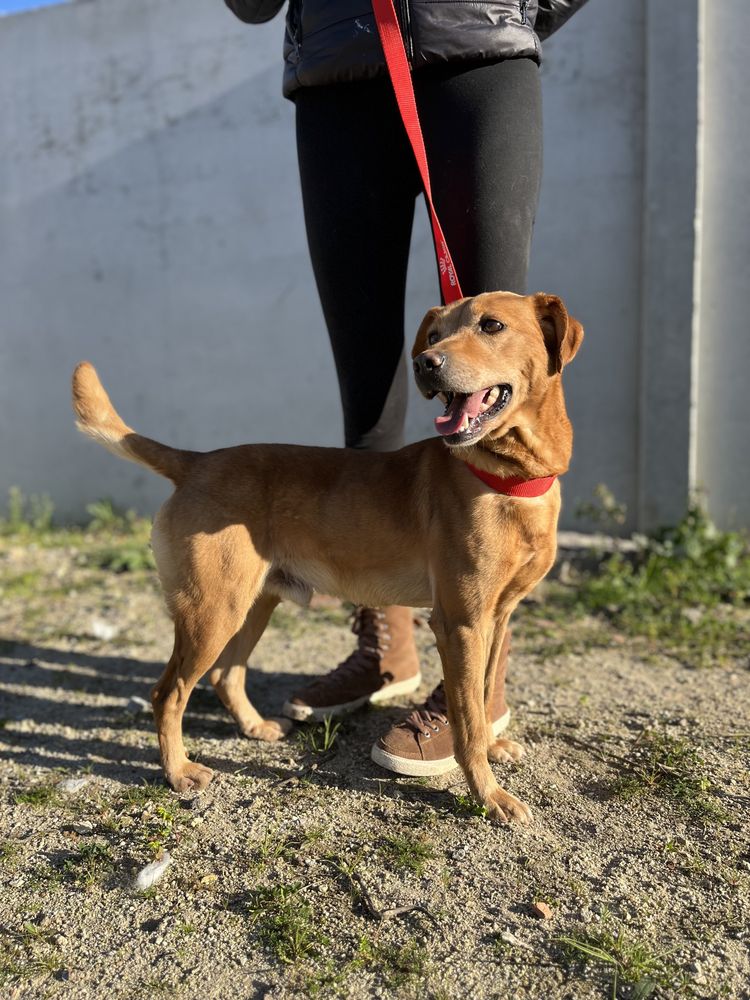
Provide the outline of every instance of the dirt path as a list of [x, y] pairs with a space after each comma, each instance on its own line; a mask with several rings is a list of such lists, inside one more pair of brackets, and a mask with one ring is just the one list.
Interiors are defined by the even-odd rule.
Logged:
[[[509, 689], [513, 734], [529, 751], [520, 766], [495, 768], [502, 783], [532, 806], [536, 821], [526, 829], [491, 826], [470, 804], [459, 772], [427, 782], [396, 780], [370, 762], [369, 745], [403, 710], [397, 706], [360, 713], [335, 733], [331, 747], [320, 729], [272, 746], [241, 740], [210, 690], [197, 689], [185, 720], [189, 752], [217, 770], [215, 782], [198, 799], [181, 799], [162, 786], [150, 713], [138, 710], [170, 649], [169, 625], [149, 569], [119, 574], [96, 568], [83, 544], [36, 547], [8, 541], [0, 547], [2, 641], [0, 645], [0, 865], [2, 870], [0, 992], [3, 997], [92, 997], [279, 998], [296, 996], [537, 998], [750, 997], [750, 771], [750, 674], [746, 660], [694, 671], [598, 623], [562, 620], [538, 604], [518, 615]], [[323, 671], [349, 649], [345, 610], [335, 605], [307, 612], [283, 607], [255, 653], [247, 687], [261, 711], [273, 713], [302, 676]], [[159, 885], [144, 894], [134, 890], [134, 874], [166, 849], [174, 860]], [[426, 693], [438, 678], [438, 662], [428, 627], [418, 629]], [[533, 915], [534, 902], [550, 906], [550, 920]], [[64, 782], [86, 778], [78, 789]]]

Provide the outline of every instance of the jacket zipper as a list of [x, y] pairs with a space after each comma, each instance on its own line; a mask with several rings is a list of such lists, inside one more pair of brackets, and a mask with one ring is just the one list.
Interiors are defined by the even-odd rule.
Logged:
[[409, 0], [399, 0], [398, 7], [398, 13], [404, 45], [408, 60], [410, 65], [413, 65], [414, 51], [413, 39], [410, 28], [410, 23]]
[[521, 20], [522, 25], [528, 25], [528, 0], [521, 0], [520, 6]]

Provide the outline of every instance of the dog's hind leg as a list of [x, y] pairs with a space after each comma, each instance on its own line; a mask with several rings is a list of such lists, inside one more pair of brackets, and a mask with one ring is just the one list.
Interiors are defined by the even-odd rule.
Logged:
[[276, 741], [286, 736], [292, 727], [291, 720], [280, 718], [263, 718], [247, 697], [245, 686], [246, 664], [255, 646], [265, 630], [273, 610], [279, 602], [279, 596], [263, 593], [255, 601], [240, 632], [228, 644], [209, 674], [209, 678], [222, 702], [236, 721], [241, 734], [249, 738], [267, 741]]
[[503, 657], [508, 655], [510, 639], [506, 620], [496, 621], [490, 648], [485, 676], [485, 711], [488, 733], [488, 758], [495, 762], [508, 762], [520, 760], [525, 752], [521, 744], [506, 738], [497, 738], [492, 728], [491, 705], [497, 676], [498, 666]]
[[183, 550], [179, 559], [167, 563], [162, 557], [160, 569], [175, 628], [175, 645], [167, 667], [152, 692], [152, 702], [163, 767], [168, 782], [177, 791], [201, 790], [211, 781], [212, 773], [208, 767], [188, 760], [182, 738], [182, 719], [191, 692], [198, 681], [223, 657], [235, 659], [229, 652], [244, 627], [249, 609], [262, 587], [267, 566], [254, 551], [243, 531], [231, 527], [194, 540], [191, 548]]
[[159, 744], [162, 764], [167, 782], [177, 791], [203, 790], [214, 776], [211, 768], [188, 760], [182, 737], [182, 720], [189, 697], [196, 683], [212, 666], [226, 641], [226, 635], [217, 630], [206, 631], [200, 641], [180, 618], [175, 618], [175, 641], [172, 654], [164, 672], [152, 691], [151, 698]]

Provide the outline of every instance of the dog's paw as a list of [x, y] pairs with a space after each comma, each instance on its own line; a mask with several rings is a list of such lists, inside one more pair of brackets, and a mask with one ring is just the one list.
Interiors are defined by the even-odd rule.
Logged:
[[285, 718], [272, 717], [264, 720], [253, 726], [241, 728], [242, 735], [248, 738], [269, 742], [274, 742], [282, 739], [286, 737], [293, 727], [293, 722]]
[[491, 793], [487, 800], [484, 804], [487, 810], [488, 817], [494, 821], [505, 824], [513, 821], [525, 824], [529, 823], [533, 818], [531, 811], [525, 803], [511, 795], [502, 788], [498, 788], [495, 792]]
[[525, 750], [522, 745], [512, 740], [500, 738], [491, 743], [487, 751], [489, 760], [496, 762], [517, 762], [524, 756]]
[[213, 771], [206, 766], [188, 761], [181, 769], [173, 774], [167, 775], [167, 779], [174, 790], [178, 792], [199, 792], [205, 789], [213, 778]]

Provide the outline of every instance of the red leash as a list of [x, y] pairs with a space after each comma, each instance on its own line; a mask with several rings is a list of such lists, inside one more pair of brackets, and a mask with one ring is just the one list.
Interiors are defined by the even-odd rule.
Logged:
[[[420, 172], [431, 220], [439, 270], [441, 290], [445, 304], [450, 303], [463, 297], [454, 265], [433, 203], [426, 151], [417, 109], [411, 73], [393, 0], [372, 0], [372, 6], [388, 70], [401, 116]], [[478, 478], [498, 493], [515, 497], [535, 497], [543, 495], [551, 488], [556, 476], [525, 480], [515, 477], [501, 477], [485, 472], [466, 462], [467, 468]]]
[[454, 265], [433, 204], [429, 172], [424, 141], [418, 114], [411, 75], [398, 20], [392, 0], [372, 0], [373, 11], [388, 69], [403, 123], [410, 141], [421, 176], [430, 215], [438, 263], [441, 289], [445, 303], [453, 302], [463, 297]]

